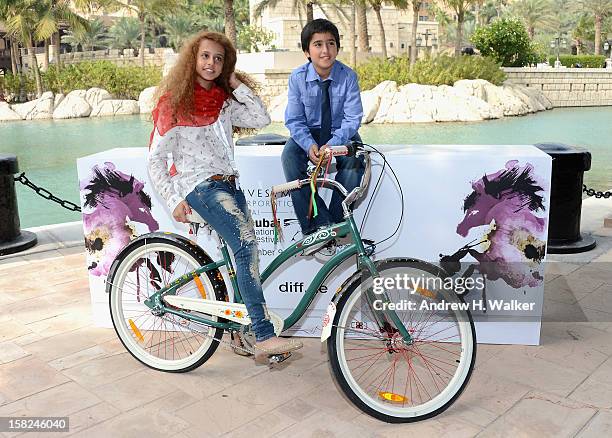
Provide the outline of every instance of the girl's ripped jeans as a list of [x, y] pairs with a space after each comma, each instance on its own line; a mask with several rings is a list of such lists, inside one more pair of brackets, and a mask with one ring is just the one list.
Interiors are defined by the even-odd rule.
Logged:
[[242, 190], [236, 188], [235, 183], [227, 181], [205, 180], [196, 187], [186, 198], [188, 203], [226, 242], [234, 255], [238, 285], [252, 323], [252, 327], [258, 342], [263, 341], [274, 336], [274, 328], [268, 317], [263, 290], [260, 282], [258, 250], [253, 221]]

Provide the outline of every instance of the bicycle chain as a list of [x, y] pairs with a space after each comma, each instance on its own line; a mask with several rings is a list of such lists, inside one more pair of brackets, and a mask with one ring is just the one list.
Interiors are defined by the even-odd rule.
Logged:
[[25, 175], [25, 173], [21, 173], [19, 176], [14, 178], [15, 182], [19, 182], [35, 191], [37, 194], [45, 199], [58, 203], [60, 206], [68, 210], [77, 212], [81, 212], [81, 208], [74, 203], [69, 201], [60, 199], [45, 188], [37, 186], [28, 179]]
[[[186, 328], [191, 331], [194, 332], [219, 343], [227, 345], [232, 349], [237, 349], [246, 352], [250, 354], [254, 354], [254, 351], [249, 349], [232, 344], [230, 339], [230, 341], [223, 340], [223, 336], [218, 339], [211, 335], [202, 331], [197, 330], [189, 326], [185, 326], [164, 316], [161, 316], [161, 318], [179, 327]], [[231, 330], [230, 332], [229, 331], [231, 337]], [[190, 323], [194, 322], [189, 321]]]
[[589, 188], [585, 185], [583, 183], [583, 192], [587, 194], [589, 196], [594, 196], [598, 199], [603, 198], [607, 199], [611, 197], [612, 197], [612, 191], [608, 191], [604, 192], [600, 191], [597, 191], [591, 188]]

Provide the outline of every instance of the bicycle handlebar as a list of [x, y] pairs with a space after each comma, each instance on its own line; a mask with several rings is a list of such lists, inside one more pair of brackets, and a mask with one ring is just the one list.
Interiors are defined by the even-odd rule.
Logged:
[[[363, 155], [365, 168], [360, 184], [349, 193], [343, 185], [334, 180], [325, 180], [321, 178], [316, 178], [316, 183], [321, 183], [323, 182], [336, 188], [345, 198], [342, 204], [346, 215], [349, 210], [349, 206], [364, 193], [369, 183], [371, 174], [371, 161], [369, 156], [370, 151], [365, 150], [361, 144], [355, 142], [351, 142], [346, 145], [334, 146], [330, 146], [326, 149], [330, 151], [331, 156], [358, 156]], [[290, 191], [298, 189], [309, 184], [311, 179], [306, 179], [290, 181], [286, 183], [273, 186], [271, 189], [274, 194], [278, 196], [286, 196]]]

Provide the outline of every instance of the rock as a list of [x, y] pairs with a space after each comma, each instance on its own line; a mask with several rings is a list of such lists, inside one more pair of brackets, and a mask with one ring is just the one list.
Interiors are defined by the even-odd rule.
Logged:
[[552, 104], [548, 98], [542, 93], [536, 89], [515, 84], [505, 84], [505, 88], [506, 87], [511, 90], [528, 105], [536, 111], [541, 111], [553, 108], [552, 107]]
[[85, 98], [86, 90], [76, 90], [71, 92], [65, 97], [54, 111], [53, 116], [54, 119], [64, 119], [86, 117], [90, 115], [92, 108], [86, 100]]
[[18, 114], [21, 118], [26, 120], [41, 119], [47, 119], [52, 118], [54, 107], [54, 96], [52, 92], [44, 92], [40, 98], [21, 104], [12, 105], [12, 110]]
[[506, 86], [498, 87], [484, 80], [461, 80], [454, 83], [454, 88], [461, 90], [466, 93], [483, 100], [493, 107], [502, 112], [504, 116], [508, 116], [523, 115], [531, 112], [535, 112], [536, 110], [524, 102], [524, 97], [518, 96], [510, 86]]
[[480, 79], [475, 80], [462, 80], [455, 82], [454, 87], [456, 89], [465, 91], [469, 95], [471, 95], [482, 100], [486, 102], [487, 100], [486, 85], [492, 85], [488, 81]]
[[435, 110], [433, 114], [434, 120], [438, 122], [473, 121], [480, 121], [486, 119], [492, 118], [492, 107], [484, 101], [480, 99], [462, 92], [451, 87], [444, 85], [438, 87], [433, 96], [433, 101]]
[[87, 90], [85, 94], [84, 98], [91, 107], [94, 108], [101, 102], [105, 100], [109, 100], [113, 98], [107, 90], [99, 88], [94, 87]]
[[284, 93], [273, 98], [270, 103], [269, 107], [269, 113], [272, 122], [277, 122], [284, 123], [284, 115], [285, 111], [288, 101], [288, 97], [286, 93]]
[[384, 81], [372, 89], [380, 94], [380, 102], [378, 110], [374, 118], [373, 123], [392, 123], [393, 115], [389, 112], [392, 106], [398, 90], [397, 85], [395, 81]]
[[151, 113], [155, 106], [155, 102], [153, 100], [154, 94], [157, 87], [150, 87], [143, 89], [139, 95], [138, 102], [140, 113]]
[[383, 81], [371, 90], [368, 90], [361, 93], [362, 102], [364, 111], [364, 115], [362, 119], [362, 123], [369, 123], [373, 121], [378, 113], [383, 97], [387, 91], [397, 91], [397, 84], [393, 81]]
[[65, 95], [60, 93], [61, 94], [56, 94], [54, 98], [54, 110], [56, 109], [61, 102], [65, 97]]
[[22, 120], [22, 117], [16, 112], [12, 109], [11, 108], [9, 104], [5, 102], [0, 102], [0, 122], [5, 121], [9, 121]]
[[361, 93], [361, 98], [363, 110], [362, 124], [366, 124], [372, 122], [377, 114], [381, 99], [381, 95], [373, 90], [368, 90]]
[[68, 93], [67, 96], [68, 97], [78, 97], [86, 100], [87, 90], [81, 89], [77, 89], [79, 90], [74, 90]]
[[94, 107], [89, 117], [111, 116], [139, 114], [139, 106], [137, 100], [125, 100], [112, 99], [101, 101], [98, 105]]

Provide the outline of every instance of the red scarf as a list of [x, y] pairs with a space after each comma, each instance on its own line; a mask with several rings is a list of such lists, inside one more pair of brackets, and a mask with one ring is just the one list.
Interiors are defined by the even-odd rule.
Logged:
[[[194, 85], [193, 110], [189, 115], [181, 114], [173, 115], [169, 93], [164, 94], [160, 99], [156, 107], [152, 112], [154, 126], [150, 136], [149, 149], [153, 140], [156, 128], [161, 136], [165, 135], [171, 129], [177, 126], [198, 127], [211, 125], [218, 119], [222, 106], [228, 96], [226, 92], [215, 83], [210, 90], [205, 89], [196, 81]], [[177, 172], [174, 163], [169, 171], [173, 177]]]
[[162, 136], [172, 128], [178, 126], [198, 127], [213, 124], [218, 118], [224, 102], [228, 96], [226, 92], [215, 83], [210, 90], [205, 89], [196, 81], [194, 85], [193, 110], [190, 115], [178, 114], [174, 117], [168, 92], [162, 96], [152, 113], [152, 117], [154, 122], [154, 128], [151, 135], [150, 144], [152, 141], [156, 127]]

